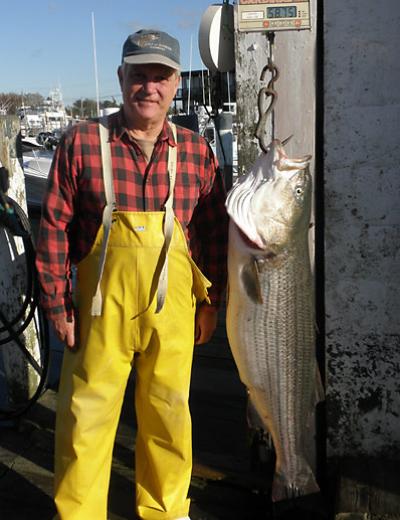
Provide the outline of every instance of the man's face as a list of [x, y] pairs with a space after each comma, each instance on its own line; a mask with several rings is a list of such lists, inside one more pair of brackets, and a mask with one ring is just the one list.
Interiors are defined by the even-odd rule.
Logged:
[[125, 64], [118, 68], [118, 73], [124, 104], [124, 112], [127, 119], [127, 123], [136, 126], [144, 127], [150, 124], [159, 124], [164, 120], [175, 94], [179, 84], [179, 77], [175, 70], [166, 66], [159, 64], [131, 65]]

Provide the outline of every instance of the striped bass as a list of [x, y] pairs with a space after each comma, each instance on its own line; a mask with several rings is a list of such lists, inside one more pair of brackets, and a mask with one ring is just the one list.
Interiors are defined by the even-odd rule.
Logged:
[[227, 335], [241, 381], [247, 388], [250, 400], [263, 424], [263, 428], [270, 433], [274, 446], [276, 458], [271, 500], [278, 501], [320, 491], [311, 468], [308, 443], [314, 432], [312, 422], [316, 404], [322, 393], [315, 352], [314, 290], [310, 261], [308, 238], [311, 210], [312, 187], [309, 171], [310, 155], [295, 160], [288, 158], [280, 141], [274, 139], [267, 154], [262, 154], [248, 173], [239, 178], [228, 194], [226, 205], [231, 218], [229, 231], [228, 270]]

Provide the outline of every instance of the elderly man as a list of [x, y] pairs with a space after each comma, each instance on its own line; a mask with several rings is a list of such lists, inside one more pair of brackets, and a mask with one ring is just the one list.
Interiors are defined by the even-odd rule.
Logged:
[[[188, 519], [189, 509], [188, 491], [191, 473], [191, 425], [188, 398], [194, 344], [207, 342], [215, 329], [218, 309], [226, 283], [227, 216], [224, 205], [225, 194], [222, 179], [211, 150], [203, 138], [188, 130], [168, 123], [166, 116], [179, 84], [180, 55], [178, 41], [162, 31], [142, 30], [129, 36], [124, 44], [118, 75], [123, 97], [123, 109], [109, 117], [76, 125], [64, 134], [56, 151], [45, 197], [37, 250], [37, 265], [42, 287], [42, 306], [60, 338], [66, 345], [60, 383], [56, 428], [55, 471], [55, 500], [59, 518], [63, 520], [106, 520], [108, 490], [114, 440], [127, 381], [133, 365], [135, 369], [135, 406], [138, 425], [136, 443], [136, 508], [138, 518], [152, 520]], [[72, 299], [72, 265], [77, 266], [76, 290]]]

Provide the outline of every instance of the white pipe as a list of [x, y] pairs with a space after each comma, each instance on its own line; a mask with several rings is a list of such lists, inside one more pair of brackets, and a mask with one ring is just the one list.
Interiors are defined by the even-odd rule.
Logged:
[[203, 67], [201, 71], [202, 83], [202, 87], [203, 101], [203, 105], [206, 105], [205, 96], [205, 91], [204, 78], [204, 74]]
[[98, 76], [97, 63], [96, 46], [95, 25], [94, 12], [91, 13], [92, 17], [92, 29], [93, 43], [94, 63], [95, 77], [96, 91], [97, 113], [98, 118], [100, 115], [99, 91]]
[[212, 106], [211, 103], [211, 89], [210, 74], [209, 70], [207, 70], [208, 80], [208, 90], [209, 104], [210, 108]]
[[190, 45], [190, 56], [189, 75], [188, 96], [188, 102], [187, 113], [190, 114], [190, 104], [191, 86], [191, 81], [192, 63], [192, 36], [191, 34]]
[[229, 106], [228, 104], [229, 110], [230, 112], [231, 110], [231, 103], [230, 86], [230, 73], [228, 72], [226, 73], [227, 77], [227, 82], [228, 96], [228, 100]]

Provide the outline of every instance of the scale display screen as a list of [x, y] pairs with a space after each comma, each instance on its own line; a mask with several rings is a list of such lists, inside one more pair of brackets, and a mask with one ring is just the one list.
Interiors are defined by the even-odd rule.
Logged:
[[283, 6], [285, 7], [267, 7], [267, 18], [296, 18], [297, 16], [297, 7], [295, 6], [287, 6], [289, 7]]
[[261, 32], [265, 31], [311, 29], [310, 12], [310, 0], [239, 0], [238, 11], [239, 31], [257, 31]]

